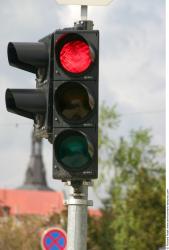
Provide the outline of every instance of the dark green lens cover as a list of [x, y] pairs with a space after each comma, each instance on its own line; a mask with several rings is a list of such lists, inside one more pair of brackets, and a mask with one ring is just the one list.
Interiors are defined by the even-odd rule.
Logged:
[[[86, 167], [91, 161], [93, 157], [94, 153], [94, 149], [92, 145], [88, 140], [87, 137], [82, 134], [77, 132], [65, 134], [64, 135], [64, 131], [59, 137], [58, 143], [54, 144], [56, 145], [55, 150], [57, 157], [58, 161], [64, 165], [66, 167], [72, 170], [74, 169], [78, 171], [82, 169], [83, 167], [86, 168]], [[57, 143], [57, 139], [56, 137], [56, 141]]]

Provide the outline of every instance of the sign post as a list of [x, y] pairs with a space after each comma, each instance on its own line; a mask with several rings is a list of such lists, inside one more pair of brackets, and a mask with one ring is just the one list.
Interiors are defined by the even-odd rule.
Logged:
[[66, 205], [68, 205], [68, 224], [67, 229], [68, 241], [68, 245], [67, 250], [86, 250], [87, 248], [87, 210], [88, 206], [92, 206], [93, 202], [92, 201], [88, 201], [88, 188], [91, 184], [91, 182], [69, 182], [66, 184], [70, 186], [68, 200], [66, 201]]
[[86, 5], [81, 5], [81, 20], [87, 20], [87, 18], [88, 6]]

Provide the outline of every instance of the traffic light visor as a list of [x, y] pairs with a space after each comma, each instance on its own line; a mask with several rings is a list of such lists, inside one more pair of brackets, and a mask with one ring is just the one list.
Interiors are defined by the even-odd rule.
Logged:
[[25, 43], [15, 42], [17, 43], [10, 42], [8, 45], [7, 54], [8, 52], [8, 60], [10, 65], [17, 68], [33, 73], [37, 73], [38, 68], [42, 67], [41, 68], [47, 67], [48, 61], [48, 51], [47, 47], [44, 43], [40, 42], [36, 43]]
[[54, 146], [56, 157], [58, 161], [59, 162], [69, 170], [74, 171], [79, 171], [86, 168], [92, 160], [94, 154], [94, 150], [93, 145], [89, 141], [85, 135], [79, 132], [71, 130], [68, 130], [63, 132], [57, 137], [55, 141]]
[[8, 111], [31, 119], [34, 119], [36, 114], [44, 114], [46, 111], [46, 100], [45, 93], [41, 90], [35, 89], [8, 89], [7, 88], [5, 97], [6, 101], [6, 107]]
[[58, 48], [57, 46], [55, 50], [59, 49], [59, 56], [58, 54], [60, 64], [62, 68], [66, 71], [70, 73], [77, 74], [83, 73], [90, 67], [94, 60], [94, 52], [92, 48], [80, 35], [74, 34], [69, 34], [60, 39]]

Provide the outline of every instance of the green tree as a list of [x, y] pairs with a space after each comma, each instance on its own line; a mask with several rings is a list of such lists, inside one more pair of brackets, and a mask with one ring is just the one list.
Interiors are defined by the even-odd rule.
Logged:
[[119, 122], [119, 118], [115, 107], [107, 107], [104, 103], [100, 112], [99, 149], [100, 163], [99, 161], [100, 173], [100, 179], [97, 189], [99, 194], [101, 185], [107, 187], [108, 193], [108, 198], [104, 200], [103, 217], [96, 223], [92, 218], [89, 224], [89, 230], [90, 236], [88, 245], [90, 250], [100, 250], [105, 248], [113, 250], [133, 250], [137, 249], [142, 250], [155, 250], [164, 245], [165, 241], [165, 182], [164, 153], [162, 148], [158, 146], [153, 146], [152, 141], [151, 130], [145, 129], [140, 129], [136, 131], [132, 131], [127, 138], [112, 139], [113, 129], [117, 129]]
[[60, 227], [64, 229], [66, 228], [67, 216], [67, 211], [64, 211], [60, 214], [53, 214], [46, 217], [40, 216], [30, 216], [12, 217], [8, 217], [0, 218], [0, 249], [11, 250], [40, 250], [42, 249], [41, 245], [41, 241], [42, 233], [47, 229], [50, 227], [56, 226]]
[[120, 116], [118, 115], [116, 110], [116, 106], [109, 107], [103, 102], [101, 106], [100, 105], [99, 120], [99, 138], [98, 142], [99, 148], [99, 178], [97, 181], [96, 186], [97, 188], [103, 185], [101, 184], [103, 183], [107, 186], [106, 184], [108, 180], [107, 179], [107, 173], [109, 172], [111, 177], [113, 172], [112, 163], [112, 157], [114, 153], [116, 145], [115, 144], [115, 140], [112, 139], [112, 136], [113, 130], [117, 129], [119, 125], [119, 120]]
[[112, 184], [109, 190], [109, 198], [105, 204], [105, 210], [107, 210], [107, 204], [112, 207], [112, 212], [115, 218], [111, 222], [111, 227], [110, 236], [112, 238], [114, 249], [121, 250], [129, 249], [133, 250], [137, 249], [142, 250], [155, 250], [164, 245], [165, 241], [165, 174], [164, 165], [162, 161], [163, 157], [163, 150], [159, 147], [151, 144], [152, 139], [150, 131], [145, 129], [141, 129], [137, 131], [132, 131], [128, 139], [121, 138], [118, 145], [112, 154], [112, 166], [114, 166], [116, 175], [112, 179]]

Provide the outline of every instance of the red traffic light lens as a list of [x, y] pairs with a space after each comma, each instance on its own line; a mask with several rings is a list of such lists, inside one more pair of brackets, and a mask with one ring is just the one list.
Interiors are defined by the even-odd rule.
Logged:
[[60, 62], [63, 68], [67, 71], [75, 74], [82, 73], [88, 69], [92, 62], [92, 55], [90, 46], [84, 41], [82, 40], [75, 40], [65, 43], [60, 52]]

